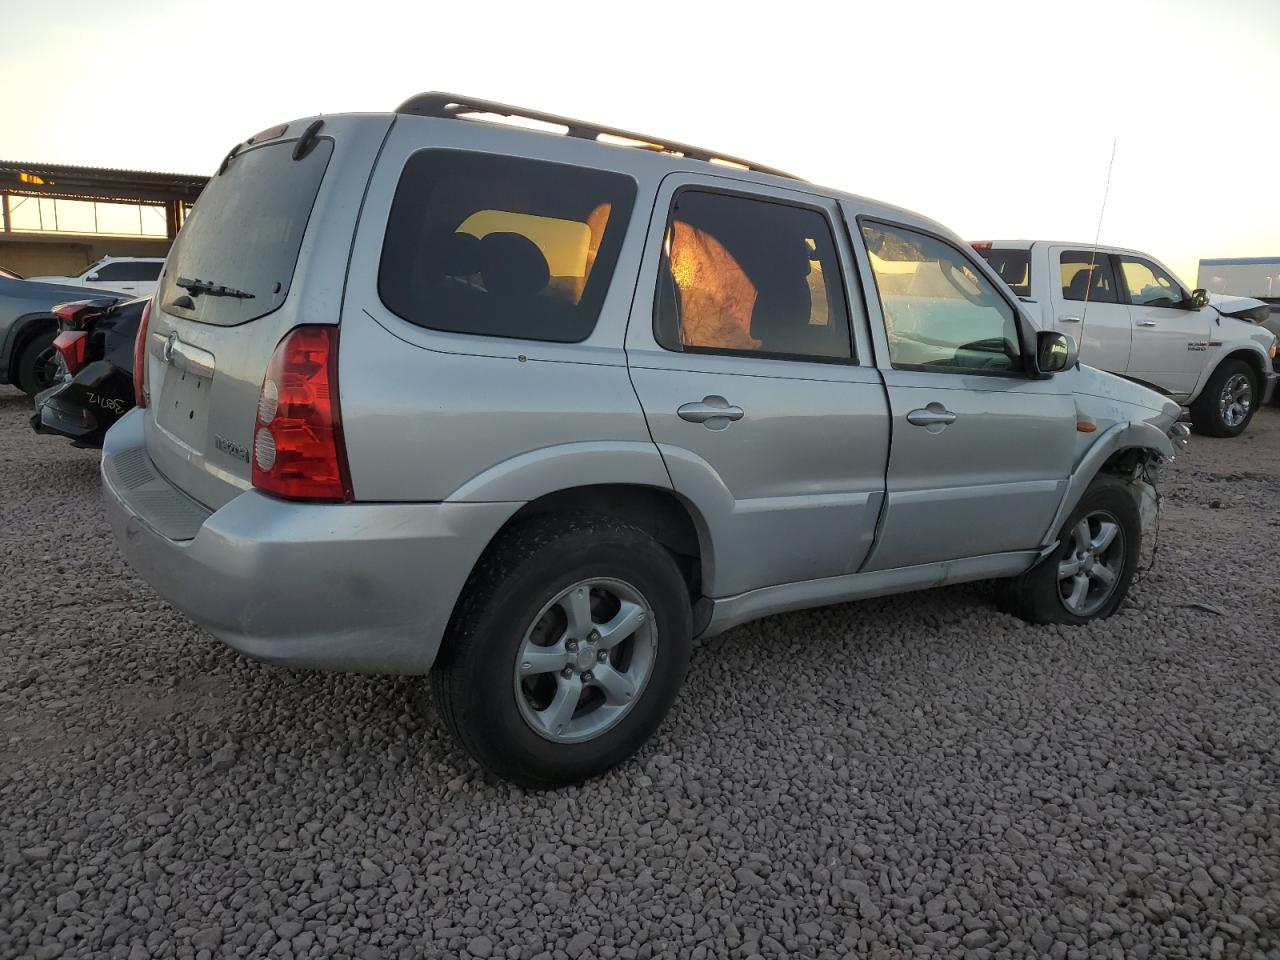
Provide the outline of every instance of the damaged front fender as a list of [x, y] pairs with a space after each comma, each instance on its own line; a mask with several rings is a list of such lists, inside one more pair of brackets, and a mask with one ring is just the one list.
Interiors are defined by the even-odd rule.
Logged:
[[[1100, 471], [1119, 452], [1131, 450], [1162, 460], [1173, 460], [1179, 449], [1185, 448], [1185, 441], [1177, 448], [1173, 439], [1149, 423], [1141, 421], [1127, 421], [1114, 424], [1100, 435], [1083, 457], [1070, 477], [1065, 494], [1053, 519], [1042, 539], [1042, 546], [1049, 549], [1056, 544], [1058, 531]], [[1177, 432], [1183, 441], [1187, 435], [1185, 425], [1175, 424], [1184, 428]]]

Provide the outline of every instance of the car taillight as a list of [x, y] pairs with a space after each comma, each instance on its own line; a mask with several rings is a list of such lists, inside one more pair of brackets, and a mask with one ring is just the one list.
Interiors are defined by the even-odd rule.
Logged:
[[89, 321], [102, 315], [115, 301], [104, 299], [92, 299], [59, 303], [52, 308], [52, 313], [58, 318], [60, 327], [65, 330], [83, 329]]
[[353, 500], [339, 411], [337, 369], [338, 328], [330, 326], [300, 326], [290, 331], [277, 345], [264, 376], [258, 404], [252, 451], [252, 484], [256, 489], [285, 499], [338, 502]]
[[148, 300], [143, 310], [135, 340], [133, 354], [133, 373], [135, 406], [139, 408], [145, 408], [147, 404], [146, 377], [147, 369], [147, 341], [149, 334], [149, 322], [153, 300]]
[[75, 375], [83, 366], [85, 361], [86, 349], [88, 341], [88, 332], [83, 330], [67, 330], [58, 334], [53, 341], [53, 346], [57, 349], [70, 373]]
[[974, 241], [971, 245], [975, 251], [984, 252], [992, 249], [993, 243], [989, 241]]

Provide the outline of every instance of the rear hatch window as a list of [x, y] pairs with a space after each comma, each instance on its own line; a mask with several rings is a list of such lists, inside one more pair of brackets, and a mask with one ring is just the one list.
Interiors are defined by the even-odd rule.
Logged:
[[321, 137], [299, 160], [293, 160], [294, 141], [254, 146], [234, 156], [221, 174], [212, 178], [179, 235], [170, 254], [159, 301], [165, 311], [181, 318], [222, 326], [232, 326], [258, 319], [277, 309], [288, 295], [305, 229], [333, 149], [333, 140]]
[[975, 244], [975, 249], [997, 273], [1018, 297], [1030, 297], [1030, 251], [1023, 249], [996, 249], [983, 245]]

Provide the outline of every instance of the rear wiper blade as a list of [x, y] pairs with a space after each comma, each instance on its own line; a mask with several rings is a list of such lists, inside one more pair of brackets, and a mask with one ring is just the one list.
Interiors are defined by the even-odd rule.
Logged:
[[251, 299], [256, 298], [254, 294], [238, 290], [222, 285], [218, 285], [208, 281], [178, 277], [175, 284], [186, 290], [193, 295], [207, 295], [215, 297], [230, 297], [240, 299]]

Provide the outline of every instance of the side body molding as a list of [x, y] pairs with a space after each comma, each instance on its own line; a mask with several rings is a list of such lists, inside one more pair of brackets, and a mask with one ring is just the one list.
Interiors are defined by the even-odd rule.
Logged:
[[1174, 457], [1173, 444], [1167, 436], [1151, 424], [1140, 421], [1117, 422], [1102, 433], [1086, 453], [1071, 475], [1061, 504], [1042, 540], [1042, 545], [1048, 547], [1055, 542], [1059, 530], [1067, 517], [1079, 502], [1085, 491], [1109, 458], [1117, 451], [1136, 448], [1152, 450], [1168, 460]]

